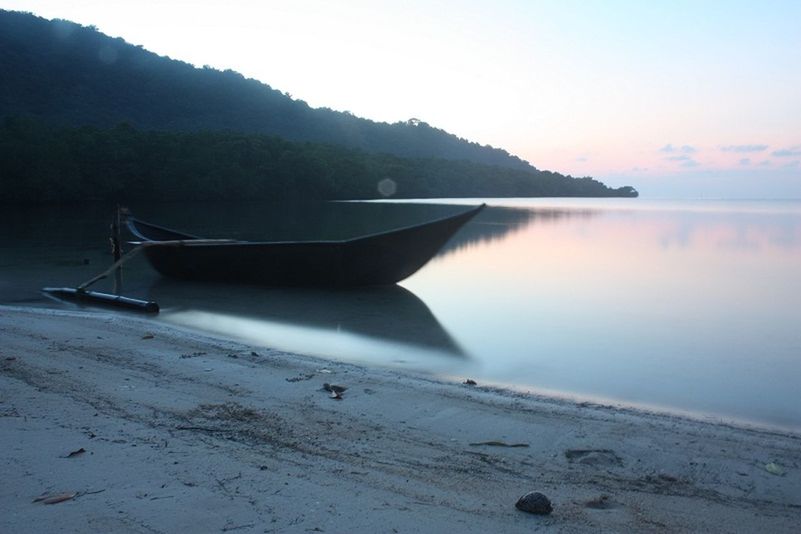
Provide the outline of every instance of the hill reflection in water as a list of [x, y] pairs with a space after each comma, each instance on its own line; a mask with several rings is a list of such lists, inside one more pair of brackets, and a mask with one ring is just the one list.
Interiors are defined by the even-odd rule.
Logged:
[[488, 206], [469, 224], [462, 228], [443, 248], [437, 256], [440, 257], [466, 249], [479, 244], [488, 244], [505, 239], [533, 224], [556, 224], [572, 218], [589, 218], [601, 213], [597, 210], [585, 209], [575, 209], [545, 208], [536, 210], [512, 207], [500, 207]]

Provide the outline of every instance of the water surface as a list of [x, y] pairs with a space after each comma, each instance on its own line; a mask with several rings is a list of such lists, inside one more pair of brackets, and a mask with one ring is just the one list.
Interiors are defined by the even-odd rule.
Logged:
[[[463, 229], [430, 264], [397, 287], [340, 291], [195, 284], [161, 279], [140, 259], [125, 272], [126, 292], [157, 299], [165, 310], [156, 320], [193, 327], [272, 347], [373, 364], [398, 366], [584, 399], [652, 407], [801, 430], [801, 411], [797, 386], [801, 371], [801, 202], [651, 202], [640, 200], [488, 199], [489, 207]], [[211, 205], [141, 207], [137, 214], [203, 236], [269, 239], [338, 238], [411, 224], [458, 211], [475, 201], [455, 200], [416, 204], [342, 203], [313, 206]], [[0, 302], [42, 302], [35, 289], [43, 285], [76, 285], [107, 265], [106, 210], [61, 210], [14, 212], [5, 215]]]

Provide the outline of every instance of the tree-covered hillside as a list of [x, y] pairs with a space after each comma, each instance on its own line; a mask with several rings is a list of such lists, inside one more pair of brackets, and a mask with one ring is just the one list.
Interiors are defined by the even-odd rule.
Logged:
[[374, 198], [379, 195], [375, 184], [388, 177], [397, 185], [395, 197], [471, 196], [637, 196], [631, 187], [611, 189], [590, 178], [576, 179], [538, 169], [500, 149], [475, 144], [415, 120], [391, 124], [375, 122], [327, 109], [314, 109], [258, 81], [245, 78], [236, 72], [201, 68], [167, 58], [68, 21], [49, 21], [30, 14], [0, 10], [0, 120], [4, 120], [0, 134], [0, 202], [71, 202], [83, 199], [158, 198], [269, 198], [299, 196], [318, 198]]
[[256, 80], [245, 78], [236, 72], [194, 67], [186, 63], [159, 56], [123, 40], [110, 38], [95, 29], [64, 21], [50, 21], [28, 14], [0, 10], [0, 72], [4, 73], [0, 95], [0, 116], [29, 115], [70, 125], [112, 126], [124, 120], [139, 128], [180, 131], [224, 130], [275, 135], [291, 140], [310, 141], [341, 145], [372, 152], [384, 152], [406, 157], [431, 157], [465, 160], [514, 168], [530, 168], [529, 164], [502, 150], [470, 142], [416, 120], [391, 124], [375, 122], [328, 109], [316, 109]]
[[98, 200], [122, 203], [138, 200], [244, 200], [296, 198], [311, 199], [369, 199], [388, 193], [401, 198], [460, 196], [464, 197], [589, 196], [628, 196], [634, 191], [629, 189], [611, 189], [591, 178], [575, 179], [544, 171], [513, 169], [461, 161], [426, 158], [403, 158], [386, 154], [376, 154], [324, 144], [292, 142], [271, 136], [225, 132], [176, 132], [140, 131], [125, 123], [106, 130], [93, 127], [54, 127], [31, 119], [5, 118], [0, 126], [0, 203], [28, 204], [37, 203], [73, 203]]

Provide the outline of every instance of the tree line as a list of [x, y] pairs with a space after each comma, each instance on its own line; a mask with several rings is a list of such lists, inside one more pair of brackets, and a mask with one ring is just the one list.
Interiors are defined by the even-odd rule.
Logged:
[[[520, 169], [480, 164], [471, 161], [428, 158], [404, 158], [389, 154], [378, 154], [321, 143], [294, 142], [273, 136], [214, 131], [170, 132], [138, 129], [124, 122], [112, 128], [55, 126], [35, 119], [20, 117], [6, 117], [0, 125], [0, 201], [7, 204], [46, 204], [106, 201], [123, 203], [133, 201], [302, 199], [311, 200], [358, 199], [380, 198], [389, 191], [398, 198], [452, 197], [603, 196], [637, 196], [632, 187], [612, 189], [591, 178], [574, 178], [535, 169]], [[393, 188], [379, 187], [381, 182], [393, 184]]]

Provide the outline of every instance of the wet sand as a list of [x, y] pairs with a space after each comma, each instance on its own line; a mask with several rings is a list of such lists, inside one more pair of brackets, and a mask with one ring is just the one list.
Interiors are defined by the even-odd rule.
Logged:
[[[440, 380], [392, 370], [370, 368], [253, 347], [130, 316], [95, 313], [0, 307], [0, 463], [2, 470], [0, 532], [402, 532], [758, 532], [798, 532], [801, 527], [801, 435], [740, 427], [633, 410], [565, 401]], [[515, 510], [516, 499], [529, 491], [539, 491], [551, 498], [554, 513], [540, 517]], [[339, 401], [322, 389], [324, 382], [348, 387]], [[71, 498], [55, 504], [33, 502], [40, 496], [64, 495]]]

